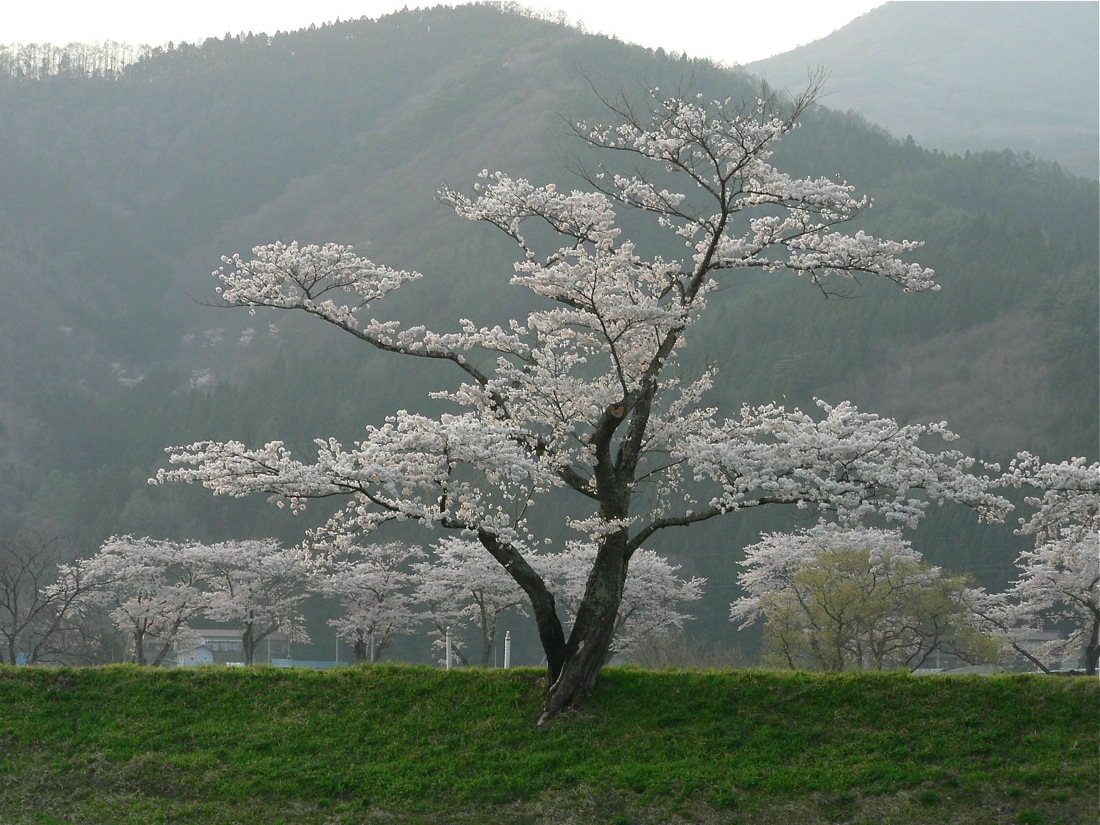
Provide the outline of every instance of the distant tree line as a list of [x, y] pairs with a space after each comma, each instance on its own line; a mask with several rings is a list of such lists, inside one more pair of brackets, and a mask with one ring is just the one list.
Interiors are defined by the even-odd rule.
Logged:
[[[426, 552], [418, 546], [395, 542], [313, 553], [268, 539], [212, 543], [176, 542], [129, 536], [111, 537], [91, 559], [75, 559], [69, 545], [56, 537], [28, 533], [0, 544], [0, 664], [95, 663], [124, 658], [140, 665], [163, 665], [173, 655], [193, 649], [202, 639], [193, 625], [198, 620], [237, 628], [245, 663], [252, 664], [261, 641], [280, 631], [291, 641], [310, 643], [302, 608], [313, 595], [329, 599], [340, 607], [340, 614], [327, 623], [353, 648], [356, 661], [378, 661], [397, 636], [410, 634], [426, 622], [440, 651], [449, 639], [453, 663], [488, 666], [496, 650], [498, 620], [509, 609], [524, 615], [522, 590], [473, 542], [448, 537]], [[681, 579], [675, 566], [650, 550], [637, 557], [616, 626], [613, 653], [623, 653], [680, 628], [692, 617], [680, 606], [702, 598], [703, 578]], [[593, 548], [577, 543], [566, 553], [536, 557], [532, 562], [561, 582], [565, 612], [574, 615], [585, 585], [584, 573]]]
[[121, 79], [128, 67], [153, 54], [156, 50], [149, 46], [136, 46], [115, 41], [105, 41], [94, 43], [72, 43], [62, 46], [47, 43], [13, 44], [0, 46], [0, 76], [14, 79], [41, 80], [52, 77]]
[[[0, 44], [0, 77], [23, 80], [42, 80], [48, 78], [103, 78], [117, 80], [148, 76], [152, 70], [152, 60], [173, 52], [183, 55], [196, 51], [209, 51], [221, 43], [228, 42], [262, 46], [270, 45], [274, 37], [267, 34], [242, 33], [227, 33], [223, 39], [208, 38], [201, 44], [169, 43], [165, 46], [137, 45], [111, 40], [90, 43], [74, 42], [62, 46], [49, 43], [22, 43]], [[547, 12], [531, 9], [510, 0], [490, 0], [473, 4], [495, 12], [522, 19], [534, 19], [562, 26], [570, 25], [564, 11]], [[395, 14], [405, 16], [416, 15], [419, 20], [425, 15], [418, 10], [410, 12], [406, 9]], [[338, 22], [308, 28], [331, 29], [342, 24]], [[361, 21], [368, 23], [373, 22], [364, 16]]]

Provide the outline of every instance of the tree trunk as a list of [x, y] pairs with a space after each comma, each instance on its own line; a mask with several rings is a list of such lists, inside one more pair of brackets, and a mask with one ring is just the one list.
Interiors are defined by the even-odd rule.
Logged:
[[151, 664], [154, 668], [162, 665], [171, 649], [177, 645], [178, 633], [185, 620], [178, 617], [173, 623], [170, 632], [166, 634], [160, 649]]
[[1086, 674], [1089, 676], [1096, 676], [1098, 667], [1100, 663], [1100, 611], [1094, 615], [1091, 632], [1086, 647]]
[[253, 633], [253, 627], [251, 623], [247, 623], [246, 628], [242, 635], [242, 650], [245, 661], [245, 665], [249, 666], [254, 664], [255, 649], [259, 641], [255, 639]]
[[140, 666], [144, 666], [148, 663], [145, 651], [145, 633], [144, 629], [136, 629], [133, 635], [134, 651], [134, 662]]
[[594, 687], [599, 673], [608, 658], [608, 652], [614, 636], [615, 621], [622, 598], [627, 572], [627, 556], [625, 537], [619, 536], [605, 539], [601, 546], [587, 582], [585, 594], [578, 610], [576, 620], [565, 648], [561, 666], [556, 674], [551, 670], [551, 682], [539, 724], [543, 724], [564, 710], [576, 707], [584, 700]]
[[170, 644], [164, 644], [159, 651], [151, 663], [152, 667], [160, 667], [165, 660], [169, 651], [173, 646]]
[[478, 603], [482, 633], [481, 668], [488, 668], [495, 644], [497, 615], [493, 610], [487, 608], [483, 600]]

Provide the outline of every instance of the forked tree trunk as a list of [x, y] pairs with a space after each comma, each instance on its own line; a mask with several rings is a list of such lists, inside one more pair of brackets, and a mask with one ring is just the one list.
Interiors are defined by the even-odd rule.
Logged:
[[505, 568], [529, 597], [547, 663], [549, 686], [539, 724], [543, 724], [565, 709], [577, 707], [594, 687], [598, 673], [607, 660], [625, 584], [630, 553], [625, 531], [603, 539], [587, 581], [586, 589], [568, 640], [565, 636], [553, 594], [547, 588], [544, 580], [512, 546], [502, 542], [493, 534], [481, 530], [478, 540]]
[[564, 710], [577, 707], [588, 695], [595, 685], [599, 673], [606, 661], [614, 633], [616, 617], [621, 603], [627, 570], [627, 554], [624, 539], [611, 537], [602, 543], [586, 585], [586, 590], [557, 671], [551, 670], [549, 687], [539, 725], [543, 724]]

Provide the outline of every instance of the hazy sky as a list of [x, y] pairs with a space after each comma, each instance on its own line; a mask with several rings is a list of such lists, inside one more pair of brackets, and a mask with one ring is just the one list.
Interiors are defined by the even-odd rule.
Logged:
[[[403, 7], [429, 7], [443, 3], [420, 3], [403, 0], [197, 0], [166, 2], [162, 0], [0, 0], [0, 43], [31, 42], [61, 44], [107, 40], [154, 45], [183, 41], [196, 42], [230, 33], [287, 31], [341, 19], [380, 16]], [[582, 20], [588, 32], [613, 34], [626, 41], [729, 63], [745, 63], [785, 51], [826, 36], [859, 15], [882, 4], [882, 0], [769, 0], [760, 3], [737, 0], [679, 0], [666, 4], [644, 4], [638, 0], [534, 0], [520, 5], [549, 12], [563, 11], [572, 24]]]

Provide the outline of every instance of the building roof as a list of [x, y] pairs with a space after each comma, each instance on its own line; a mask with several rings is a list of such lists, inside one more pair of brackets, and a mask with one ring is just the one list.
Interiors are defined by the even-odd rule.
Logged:
[[[211, 629], [191, 627], [192, 632], [204, 640], [240, 640], [242, 633], [241, 629], [209, 628]], [[287, 634], [281, 631], [276, 631], [265, 637], [265, 641], [269, 639], [272, 641], [281, 642], [287, 640]]]

